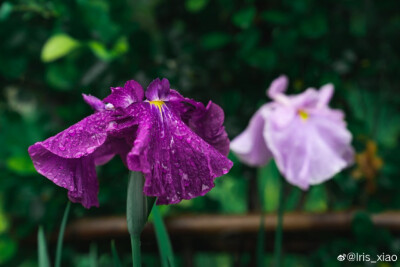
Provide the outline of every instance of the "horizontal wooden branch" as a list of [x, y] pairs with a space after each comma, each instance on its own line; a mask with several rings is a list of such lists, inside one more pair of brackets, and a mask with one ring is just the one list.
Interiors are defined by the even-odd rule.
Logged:
[[[257, 234], [260, 224], [260, 214], [229, 215], [205, 214], [203, 215], [186, 215], [166, 218], [166, 225], [169, 233], [176, 236], [183, 235], [209, 235], [250, 234]], [[336, 231], [350, 231], [355, 212], [349, 212], [311, 213], [285, 213], [283, 226], [286, 233], [297, 233], [313, 231], [327, 232]], [[80, 219], [69, 224], [66, 230], [66, 240], [71, 239], [90, 240], [108, 238], [115, 238], [128, 235], [126, 220], [122, 215], [121, 217], [104, 217]], [[391, 231], [400, 232], [400, 212], [385, 212], [371, 215], [371, 219], [376, 226], [383, 227]], [[276, 214], [266, 214], [264, 226], [267, 232], [276, 229]], [[153, 229], [152, 225], [148, 224], [144, 230], [144, 235], [152, 235]]]

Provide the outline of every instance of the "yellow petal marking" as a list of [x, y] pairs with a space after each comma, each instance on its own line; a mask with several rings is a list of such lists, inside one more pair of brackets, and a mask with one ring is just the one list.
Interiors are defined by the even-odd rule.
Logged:
[[301, 119], [303, 119], [305, 121], [308, 119], [309, 115], [306, 111], [302, 110], [299, 110], [298, 113]]
[[150, 104], [153, 105], [157, 106], [161, 114], [162, 114], [162, 106], [164, 105], [164, 101], [160, 100], [155, 100], [153, 101], [149, 101]]

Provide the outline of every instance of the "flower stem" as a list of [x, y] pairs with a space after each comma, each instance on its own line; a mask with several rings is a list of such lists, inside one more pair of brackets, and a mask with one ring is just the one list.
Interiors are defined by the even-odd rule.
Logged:
[[141, 245], [140, 236], [138, 237], [139, 236], [130, 235], [131, 240], [132, 252], [133, 267], [141, 267]]
[[145, 180], [141, 172], [130, 172], [128, 185], [127, 202], [127, 222], [128, 230], [130, 234], [132, 249], [132, 253], [133, 267], [141, 267], [141, 260], [140, 237], [141, 233], [146, 223], [152, 207], [156, 198], [152, 198], [146, 197], [143, 193], [143, 188]]
[[284, 182], [283, 177], [280, 177], [279, 181], [279, 201], [277, 215], [277, 228], [275, 234], [274, 254], [275, 260], [275, 267], [280, 267], [281, 265], [282, 253], [282, 244], [283, 228], [283, 224], [284, 202]]

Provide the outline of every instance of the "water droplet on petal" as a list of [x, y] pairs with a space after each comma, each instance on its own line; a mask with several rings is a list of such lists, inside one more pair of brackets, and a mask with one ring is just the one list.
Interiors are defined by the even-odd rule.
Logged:
[[208, 190], [210, 187], [207, 185], [203, 184], [202, 187], [202, 189], [200, 190], [204, 191]]
[[115, 110], [115, 108], [113, 104], [109, 103], [108, 103], [105, 105], [105, 109], [108, 110]]
[[113, 130], [117, 128], [117, 123], [115, 121], [111, 121], [111, 123], [110, 121], [107, 127], [107, 130]]
[[90, 147], [86, 149], [86, 152], [89, 154], [93, 153], [96, 148], [97, 147]]
[[[82, 152], [77, 152], [74, 156], [75, 158], [79, 158], [83, 156], [85, 154]], [[73, 174], [74, 173], [71, 173], [71, 177]]]

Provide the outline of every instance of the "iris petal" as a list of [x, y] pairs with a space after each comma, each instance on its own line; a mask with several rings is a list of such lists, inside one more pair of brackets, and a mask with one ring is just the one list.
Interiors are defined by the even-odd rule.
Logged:
[[112, 93], [107, 97], [103, 100], [103, 102], [112, 104], [116, 107], [125, 108], [131, 104], [135, 102], [137, 102], [142, 101], [144, 97], [144, 93], [143, 89], [140, 84], [133, 80], [130, 80], [125, 83], [124, 87], [112, 87], [111, 90]]
[[[215, 148], [196, 134], [166, 105], [163, 105], [161, 114], [157, 107], [148, 103], [143, 103], [140, 110], [142, 111], [137, 138], [134, 142], [133, 149], [127, 156], [128, 166], [131, 170], [144, 172], [146, 179], [144, 189], [146, 195], [158, 197], [157, 204], [171, 204], [180, 202], [183, 199], [189, 199], [203, 195], [214, 187], [214, 179], [227, 173], [232, 166], [232, 162], [230, 161]], [[135, 108], [133, 113], [137, 114], [139, 109]]]
[[98, 184], [95, 171], [95, 165], [103, 164], [109, 160], [116, 154], [126, 155], [130, 148], [123, 137], [118, 137], [116, 133], [120, 133], [125, 129], [130, 129], [121, 127], [117, 129], [112, 128], [117, 124], [114, 112], [107, 111], [105, 112], [98, 112], [85, 118], [81, 121], [56, 135], [42, 142], [39, 142], [29, 147], [28, 151], [35, 167], [38, 172], [59, 186], [66, 188], [69, 192], [69, 196], [72, 201], [81, 203], [87, 208], [94, 206], [98, 206], [97, 194], [98, 190]]

